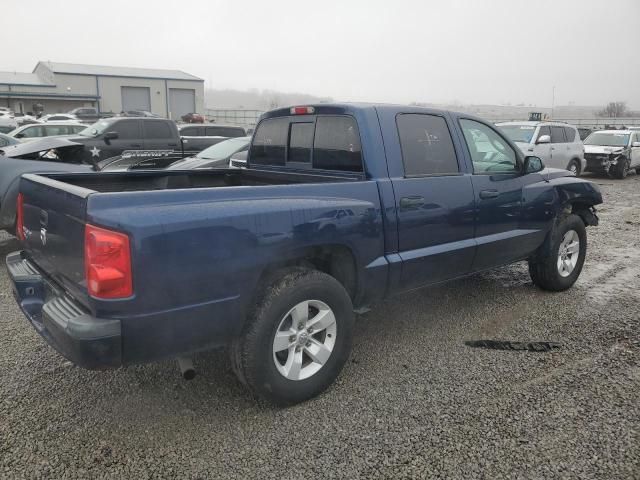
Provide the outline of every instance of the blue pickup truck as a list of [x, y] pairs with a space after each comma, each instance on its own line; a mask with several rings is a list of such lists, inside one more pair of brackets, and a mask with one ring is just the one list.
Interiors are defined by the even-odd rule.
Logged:
[[278, 109], [262, 116], [251, 141], [246, 169], [26, 175], [21, 179], [16, 230], [24, 250], [10, 254], [6, 261], [19, 305], [38, 332], [65, 357], [85, 368], [103, 369], [173, 357], [187, 360], [192, 353], [228, 345], [235, 373], [254, 394], [282, 406], [316, 396], [334, 381], [350, 354], [355, 313], [390, 295], [527, 259], [533, 283], [550, 292], [571, 288], [582, 270], [587, 248], [586, 226], [598, 224], [594, 206], [603, 202], [598, 187], [565, 171], [546, 169], [538, 157], [527, 157], [493, 125], [469, 115], [414, 107], [348, 104], [327, 104]]

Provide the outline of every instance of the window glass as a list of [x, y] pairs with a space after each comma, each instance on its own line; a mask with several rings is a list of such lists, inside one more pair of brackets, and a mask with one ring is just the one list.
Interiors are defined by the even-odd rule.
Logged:
[[358, 129], [354, 119], [346, 116], [317, 116], [313, 157], [313, 168], [346, 171], [363, 171], [362, 164], [361, 148]]
[[402, 114], [397, 116], [397, 123], [406, 175], [445, 174], [458, 173], [459, 169], [451, 136], [444, 118], [438, 116], [423, 114]]
[[576, 133], [574, 129], [571, 127], [564, 127], [564, 131], [566, 139], [566, 141], [570, 143], [574, 142]]
[[545, 135], [551, 136], [551, 131], [549, 127], [550, 126], [541, 126], [539, 130], [539, 131], [537, 139]]
[[205, 135], [210, 136], [220, 136], [232, 138], [243, 136], [246, 136], [243, 130], [238, 128], [217, 126], [210, 126], [205, 128]]
[[137, 120], [122, 120], [113, 124], [110, 129], [107, 130], [107, 132], [112, 131], [118, 133], [118, 139], [140, 139], [139, 124]]
[[291, 126], [288, 155], [287, 162], [298, 162], [311, 163], [311, 151], [313, 142], [314, 124], [312, 123], [292, 123]]
[[564, 130], [564, 128], [559, 126], [552, 126], [551, 129], [551, 143], [565, 143]]
[[144, 124], [145, 134], [146, 138], [153, 139], [168, 139], [173, 137], [171, 130], [168, 124], [162, 121], [146, 121]]
[[35, 126], [34, 127], [30, 127], [25, 129], [21, 132], [20, 133], [22, 134], [22, 138], [33, 138], [46, 136], [45, 135], [41, 126]]
[[44, 126], [46, 136], [65, 135], [69, 133], [68, 130], [67, 126], [63, 125], [48, 125]]
[[84, 125], [80, 125], [76, 126], [72, 126], [70, 127], [71, 133], [78, 133], [82, 131], [86, 128]]
[[199, 127], [185, 127], [187, 128], [182, 128], [180, 132], [182, 136], [200, 136], [199, 129]]
[[289, 121], [287, 118], [273, 118], [265, 120], [259, 124], [258, 128], [254, 136], [250, 151], [250, 160], [252, 164], [285, 166], [285, 153], [287, 142], [288, 127]]
[[517, 157], [515, 152], [503, 138], [498, 135], [495, 131], [486, 125], [469, 119], [461, 119], [460, 123], [470, 155], [473, 161], [474, 173], [513, 173], [518, 171]]
[[534, 134], [535, 130], [535, 125], [527, 124], [521, 124], [519, 125], [498, 125], [499, 129], [513, 142], [530, 143]]
[[7, 139], [0, 137], [0, 147], [3, 147], [9, 145], [9, 141]]

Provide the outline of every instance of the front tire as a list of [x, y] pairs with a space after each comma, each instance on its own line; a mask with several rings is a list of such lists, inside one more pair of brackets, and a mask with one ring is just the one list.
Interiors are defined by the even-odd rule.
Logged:
[[348, 358], [351, 350], [354, 318], [352, 302], [346, 290], [335, 278], [321, 272], [304, 268], [294, 268], [278, 272], [263, 288], [253, 310], [249, 316], [243, 334], [232, 343], [230, 352], [233, 368], [239, 379], [253, 394], [279, 406], [291, 405], [310, 399], [328, 388], [336, 379]]
[[586, 257], [587, 243], [586, 228], [582, 219], [573, 213], [560, 219], [550, 234], [549, 243], [549, 249], [543, 256], [529, 259], [529, 272], [533, 283], [544, 290], [553, 291], [563, 291], [573, 286], [580, 274]]
[[627, 159], [623, 159], [617, 163], [614, 170], [613, 171], [613, 176], [618, 179], [624, 179], [627, 177], [628, 169], [629, 171], [630, 161]]

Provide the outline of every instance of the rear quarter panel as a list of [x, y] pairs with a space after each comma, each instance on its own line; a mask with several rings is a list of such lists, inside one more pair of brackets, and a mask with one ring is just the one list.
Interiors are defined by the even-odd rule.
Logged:
[[[131, 236], [135, 296], [127, 301], [95, 302], [96, 316], [122, 318], [124, 338], [137, 339], [145, 338], [145, 348], [153, 352], [153, 346], [170, 345], [176, 352], [208, 348], [217, 342], [221, 344], [240, 331], [247, 310], [253, 301], [260, 276], [269, 265], [285, 263], [310, 247], [325, 245], [341, 245], [351, 250], [359, 273], [358, 288], [380, 298], [385, 293], [387, 268], [377, 185], [374, 181], [254, 187], [242, 187], [94, 194], [88, 198], [87, 222], [125, 232]], [[125, 349], [126, 361], [135, 361], [137, 353]]]

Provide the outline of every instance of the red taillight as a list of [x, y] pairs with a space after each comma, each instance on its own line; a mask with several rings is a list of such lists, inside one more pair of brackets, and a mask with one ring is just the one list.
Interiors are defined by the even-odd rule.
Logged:
[[85, 233], [85, 269], [88, 293], [93, 297], [106, 299], [125, 298], [133, 295], [133, 288], [129, 239], [127, 235], [86, 224]]
[[22, 193], [19, 193], [17, 198], [16, 215], [16, 235], [19, 240], [25, 240], [24, 225], [24, 197]]
[[294, 115], [313, 114], [315, 111], [314, 107], [308, 106], [299, 106], [295, 107], [291, 107], [290, 112], [293, 116]]

